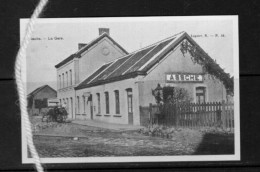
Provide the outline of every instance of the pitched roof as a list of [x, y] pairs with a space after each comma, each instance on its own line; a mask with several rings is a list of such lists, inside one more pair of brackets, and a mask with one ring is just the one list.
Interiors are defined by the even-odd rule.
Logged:
[[82, 82], [75, 88], [76, 90], [90, 87], [98, 85], [116, 81], [129, 78], [133, 78], [139, 75], [145, 75], [148, 70], [156, 64], [171, 50], [180, 43], [187, 34], [184, 32], [180, 33], [146, 47], [133, 52], [104, 65]]
[[126, 54], [128, 54], [128, 52], [120, 45], [106, 33], [104, 31], [104, 33], [89, 43], [87, 44], [75, 53], [70, 55], [70, 56], [65, 59], [56, 65], [55, 64], [55, 68], [58, 68], [63, 65], [67, 63], [75, 58], [80, 58], [82, 53], [85, 51], [86, 51], [94, 45], [96, 44], [105, 37], [109, 39], [111, 41], [118, 47]]
[[48, 85], [44, 85], [42, 86], [37, 88], [29, 94], [27, 95], [27, 99], [28, 98], [35, 95], [43, 89], [47, 87], [48, 87], [54, 91], [56, 92], [56, 90], [55, 90], [51, 87]]

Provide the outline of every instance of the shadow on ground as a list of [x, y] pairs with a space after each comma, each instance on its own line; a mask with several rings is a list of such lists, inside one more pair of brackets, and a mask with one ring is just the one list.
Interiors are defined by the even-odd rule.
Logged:
[[203, 137], [201, 142], [198, 146], [194, 153], [194, 155], [220, 155], [234, 154], [234, 134], [228, 134], [210, 133], [206, 133]]

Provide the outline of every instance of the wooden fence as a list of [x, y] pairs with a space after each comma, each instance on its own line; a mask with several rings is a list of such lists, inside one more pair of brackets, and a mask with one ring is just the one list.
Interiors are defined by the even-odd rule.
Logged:
[[233, 130], [234, 126], [234, 106], [232, 103], [228, 103], [224, 102], [211, 102], [199, 104], [197, 103], [188, 103], [170, 104], [166, 104], [159, 106], [150, 104], [150, 119], [151, 123], [156, 124], [170, 125], [173, 126], [193, 128], [210, 127], [217, 127], [225, 129]]

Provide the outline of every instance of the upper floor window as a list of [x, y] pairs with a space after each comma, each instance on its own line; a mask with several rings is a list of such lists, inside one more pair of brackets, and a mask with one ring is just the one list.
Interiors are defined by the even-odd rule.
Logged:
[[66, 72], [66, 85], [68, 88], [68, 72]]
[[72, 85], [72, 70], [70, 70], [70, 85]]
[[64, 88], [64, 73], [62, 73], [62, 88]]
[[61, 75], [59, 75], [58, 86], [59, 90], [61, 87]]
[[107, 92], [105, 92], [105, 98], [106, 110], [106, 114], [109, 114], [109, 93]]
[[199, 103], [205, 103], [206, 101], [206, 94], [205, 96], [206, 92], [206, 87], [196, 87], [196, 102]]
[[114, 91], [115, 95], [115, 108], [116, 114], [120, 114], [120, 104], [119, 95], [119, 91], [117, 90]]

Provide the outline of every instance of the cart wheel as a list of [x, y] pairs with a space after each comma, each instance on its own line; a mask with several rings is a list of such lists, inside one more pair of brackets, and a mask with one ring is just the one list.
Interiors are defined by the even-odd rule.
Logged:
[[52, 122], [52, 117], [51, 116], [47, 116], [47, 120], [46, 118], [47, 123]]
[[43, 114], [42, 118], [42, 122], [47, 122], [48, 120], [48, 115], [47, 114]]
[[42, 120], [42, 122], [46, 122], [44, 121], [45, 117], [43, 115]]
[[63, 123], [63, 116], [60, 114], [58, 114], [57, 117], [57, 122], [61, 123], [62, 121]]
[[68, 116], [66, 115], [68, 114], [64, 115], [63, 116], [63, 121], [65, 122]]

